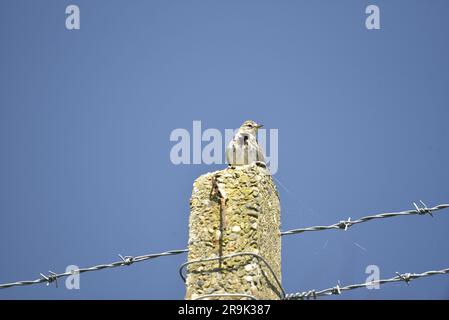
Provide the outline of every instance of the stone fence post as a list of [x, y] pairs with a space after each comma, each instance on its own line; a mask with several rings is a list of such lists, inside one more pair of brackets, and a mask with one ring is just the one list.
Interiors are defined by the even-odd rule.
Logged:
[[200, 176], [194, 183], [190, 204], [188, 255], [186, 286], [186, 299], [278, 299], [282, 297], [281, 270], [280, 202], [276, 187], [269, 172], [261, 162], [247, 165], [233, 167]]

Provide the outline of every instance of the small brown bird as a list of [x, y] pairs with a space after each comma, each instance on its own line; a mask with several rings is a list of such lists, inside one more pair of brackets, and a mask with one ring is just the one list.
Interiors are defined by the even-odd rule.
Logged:
[[226, 150], [226, 159], [228, 164], [233, 165], [241, 165], [250, 164], [257, 161], [265, 162], [263, 151], [259, 145], [257, 141], [257, 135], [258, 129], [263, 126], [251, 120], [246, 120], [242, 125], [238, 130], [238, 131], [230, 142]]

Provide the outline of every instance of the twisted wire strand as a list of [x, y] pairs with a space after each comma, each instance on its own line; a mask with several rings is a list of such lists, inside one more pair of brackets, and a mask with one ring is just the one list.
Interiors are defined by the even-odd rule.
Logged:
[[102, 264], [90, 267], [77, 269], [71, 272], [67, 272], [58, 274], [51, 271], [49, 271], [49, 275], [40, 274], [41, 278], [35, 280], [27, 281], [20, 281], [9, 283], [4, 284], [0, 284], [0, 289], [3, 289], [15, 286], [22, 286], [35, 284], [42, 283], [46, 283], [48, 284], [55, 282], [57, 286], [57, 280], [60, 278], [67, 277], [75, 274], [101, 270], [109, 268], [113, 268], [125, 266], [128, 266], [136, 262], [140, 262], [160, 257], [176, 255], [188, 252], [187, 248], [180, 250], [172, 250], [159, 253], [148, 254], [134, 257], [132, 256], [126, 256], [118, 255], [122, 260], [106, 264]]
[[347, 291], [365, 287], [383, 284], [403, 281], [408, 284], [411, 281], [415, 279], [420, 278], [437, 275], [449, 274], [449, 268], [433, 271], [429, 271], [421, 273], [409, 273], [401, 274], [397, 272], [395, 277], [387, 279], [374, 280], [374, 281], [359, 284], [355, 284], [344, 286], [340, 286], [339, 282], [335, 287], [325, 289], [320, 291], [312, 290], [294, 293], [290, 293], [285, 296], [284, 300], [294, 300], [315, 299], [320, 296], [325, 296], [336, 295], [340, 294], [344, 291]]
[[[108, 264], [102, 264], [69, 272], [59, 274], [49, 271], [48, 275], [41, 274], [41, 279], [20, 281], [10, 283], [0, 284], [0, 289], [10, 288], [16, 286], [23, 286], [43, 283], [47, 283], [47, 285], [53, 282], [58, 285], [57, 280], [63, 277], [67, 277], [75, 273], [82, 273], [124, 266], [128, 266], [135, 262], [139, 262], [160, 257], [176, 255], [188, 252], [188, 249], [180, 249], [176, 250], [170, 250], [165, 252], [143, 255], [134, 257], [130, 256], [123, 257], [119, 255], [122, 260]], [[385, 213], [367, 216], [351, 221], [350, 219], [326, 226], [316, 226], [294, 229], [281, 232], [281, 236], [297, 234], [310, 231], [317, 231], [335, 229], [339, 229], [346, 230], [353, 225], [376, 219], [380, 219], [398, 216], [419, 215], [423, 215], [428, 214], [433, 217], [433, 212], [447, 208], [449, 208], [449, 204], [442, 204], [429, 208], [420, 200], [422, 207], [420, 207], [414, 202], [415, 209], [398, 212]]]
[[370, 215], [351, 221], [351, 218], [326, 226], [313, 226], [311, 227], [294, 229], [281, 232], [281, 236], [297, 234], [305, 232], [314, 231], [318, 231], [335, 229], [346, 230], [353, 225], [362, 223], [377, 219], [381, 219], [399, 216], [419, 215], [423, 215], [428, 214], [433, 217], [433, 212], [447, 208], [449, 208], [449, 204], [441, 204], [431, 208], [428, 208], [421, 200], [420, 202], [424, 207], [420, 207], [414, 202], [415, 209], [398, 212], [385, 213]]

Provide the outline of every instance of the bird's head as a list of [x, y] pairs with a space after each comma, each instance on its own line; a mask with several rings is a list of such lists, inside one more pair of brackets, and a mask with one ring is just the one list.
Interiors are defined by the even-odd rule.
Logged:
[[246, 133], [250, 134], [257, 135], [258, 129], [264, 126], [259, 124], [251, 120], [246, 120], [241, 126], [239, 130]]

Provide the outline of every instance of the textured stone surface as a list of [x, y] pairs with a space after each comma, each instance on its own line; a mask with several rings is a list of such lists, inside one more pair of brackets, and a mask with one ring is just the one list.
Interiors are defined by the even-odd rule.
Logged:
[[[254, 163], [249, 165], [233, 167], [200, 176], [194, 183], [190, 206], [189, 237], [189, 250], [188, 261], [206, 258], [219, 257], [241, 252], [252, 252], [260, 255], [269, 263], [277, 277], [281, 282], [281, 261], [280, 212], [280, 204], [277, 190], [267, 169], [263, 165]], [[279, 287], [267, 267], [258, 259], [252, 256], [237, 256], [219, 260], [189, 264], [188, 269], [186, 299], [194, 299], [207, 294], [231, 293], [250, 294], [259, 299], [278, 299], [280, 292]]]

